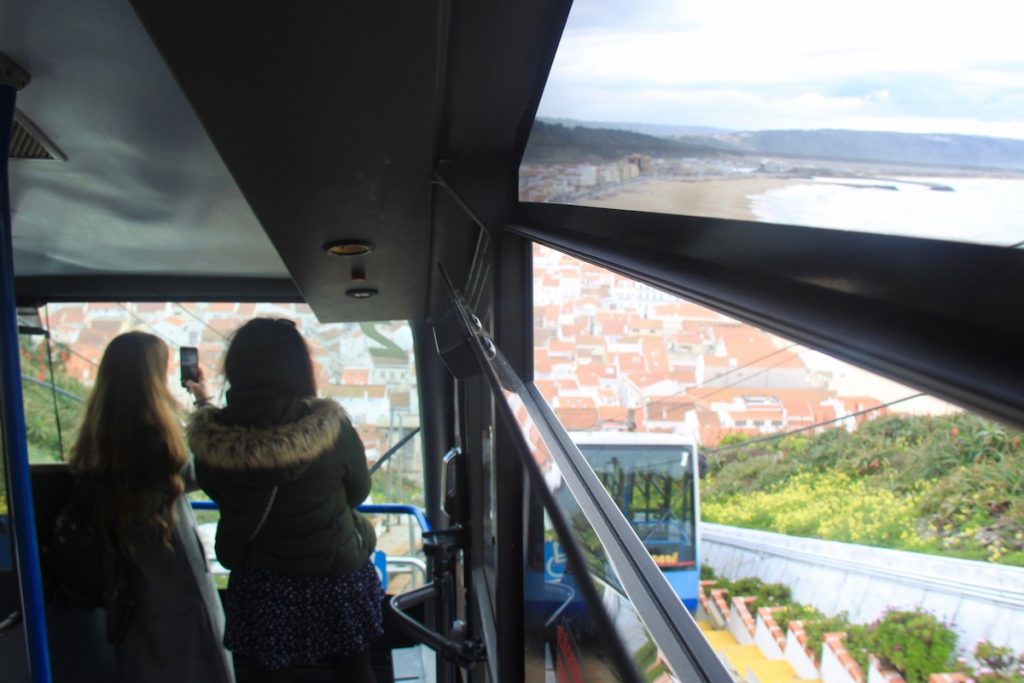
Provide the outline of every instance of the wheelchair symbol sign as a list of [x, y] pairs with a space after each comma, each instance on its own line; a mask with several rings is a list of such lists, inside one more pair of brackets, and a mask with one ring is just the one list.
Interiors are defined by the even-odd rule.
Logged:
[[565, 573], [566, 569], [566, 556], [563, 549], [558, 541], [552, 540], [545, 542], [545, 581], [550, 582], [557, 582], [561, 580]]

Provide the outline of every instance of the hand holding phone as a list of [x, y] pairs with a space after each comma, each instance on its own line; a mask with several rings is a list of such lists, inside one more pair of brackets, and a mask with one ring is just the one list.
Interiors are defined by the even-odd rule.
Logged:
[[180, 376], [181, 386], [187, 388], [188, 381], [199, 382], [200, 378], [198, 359], [198, 350], [194, 347], [180, 347]]

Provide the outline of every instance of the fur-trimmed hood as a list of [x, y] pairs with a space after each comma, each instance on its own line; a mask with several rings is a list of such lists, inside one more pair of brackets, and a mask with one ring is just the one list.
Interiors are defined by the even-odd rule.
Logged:
[[202, 408], [193, 413], [186, 431], [188, 443], [198, 463], [221, 470], [238, 471], [261, 471], [300, 467], [315, 460], [337, 442], [344, 422], [348, 420], [346, 413], [338, 403], [324, 399], [307, 399], [303, 401], [309, 411], [294, 422], [264, 427], [251, 427], [238, 425], [222, 424], [216, 419], [221, 410], [212, 407]]

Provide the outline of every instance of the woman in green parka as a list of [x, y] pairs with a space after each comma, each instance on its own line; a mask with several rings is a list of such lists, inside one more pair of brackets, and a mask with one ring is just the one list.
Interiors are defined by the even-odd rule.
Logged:
[[370, 480], [363, 446], [342, 407], [332, 400], [317, 399], [313, 368], [305, 342], [291, 321], [260, 318], [251, 320], [235, 332], [226, 355], [227, 406], [221, 410], [208, 405], [202, 384], [189, 384], [200, 408], [193, 414], [186, 436], [195, 457], [198, 482], [222, 511], [216, 539], [217, 559], [232, 571], [225, 601], [226, 621], [225, 646], [255, 664], [255, 681], [287, 681], [289, 666], [330, 659], [340, 680], [373, 681], [368, 645], [382, 634], [381, 585], [370, 558], [376, 543], [372, 525], [354, 509], [370, 494]]

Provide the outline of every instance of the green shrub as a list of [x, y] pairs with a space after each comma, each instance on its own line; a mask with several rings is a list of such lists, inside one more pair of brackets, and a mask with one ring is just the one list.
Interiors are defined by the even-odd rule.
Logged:
[[899, 671], [908, 683], [926, 683], [930, 674], [948, 670], [956, 644], [957, 636], [953, 631], [931, 614], [921, 610], [908, 611], [890, 610], [871, 627], [871, 643], [873, 651], [883, 662]]
[[825, 633], [844, 632], [848, 630], [851, 626], [846, 612], [841, 612], [839, 615], [825, 617], [812, 621], [806, 621], [804, 624], [804, 629], [807, 636], [807, 647], [813, 651], [816, 657], [820, 658]]
[[806, 622], [821, 619], [823, 615], [813, 606], [796, 603], [790, 603], [772, 614], [773, 618], [785, 634], [791, 621], [799, 621]]
[[711, 566], [703, 563], [700, 567], [700, 580], [715, 580], [717, 577], [715, 572]]
[[799, 464], [791, 462], [780, 462], [773, 455], [761, 455], [744, 460], [729, 463], [707, 478], [703, 486], [707, 496], [718, 498], [744, 494], [769, 488], [790, 478], [799, 471]]
[[746, 434], [742, 432], [729, 432], [722, 436], [718, 442], [718, 446], [722, 447], [745, 443], [751, 438]]
[[1011, 647], [1002, 647], [993, 645], [983, 640], [976, 645], [974, 652], [974, 657], [983, 668], [976, 672], [972, 672], [978, 681], [982, 683], [1024, 683], [1024, 652], [1015, 656]]
[[757, 610], [763, 607], [783, 606], [791, 602], [791, 591], [789, 587], [781, 583], [763, 583], [756, 593], [756, 600], [750, 606], [751, 612], [755, 614]]
[[752, 596], [757, 595], [765, 583], [756, 577], [743, 577], [732, 582], [729, 588], [730, 593], [733, 597], [748, 596]]

